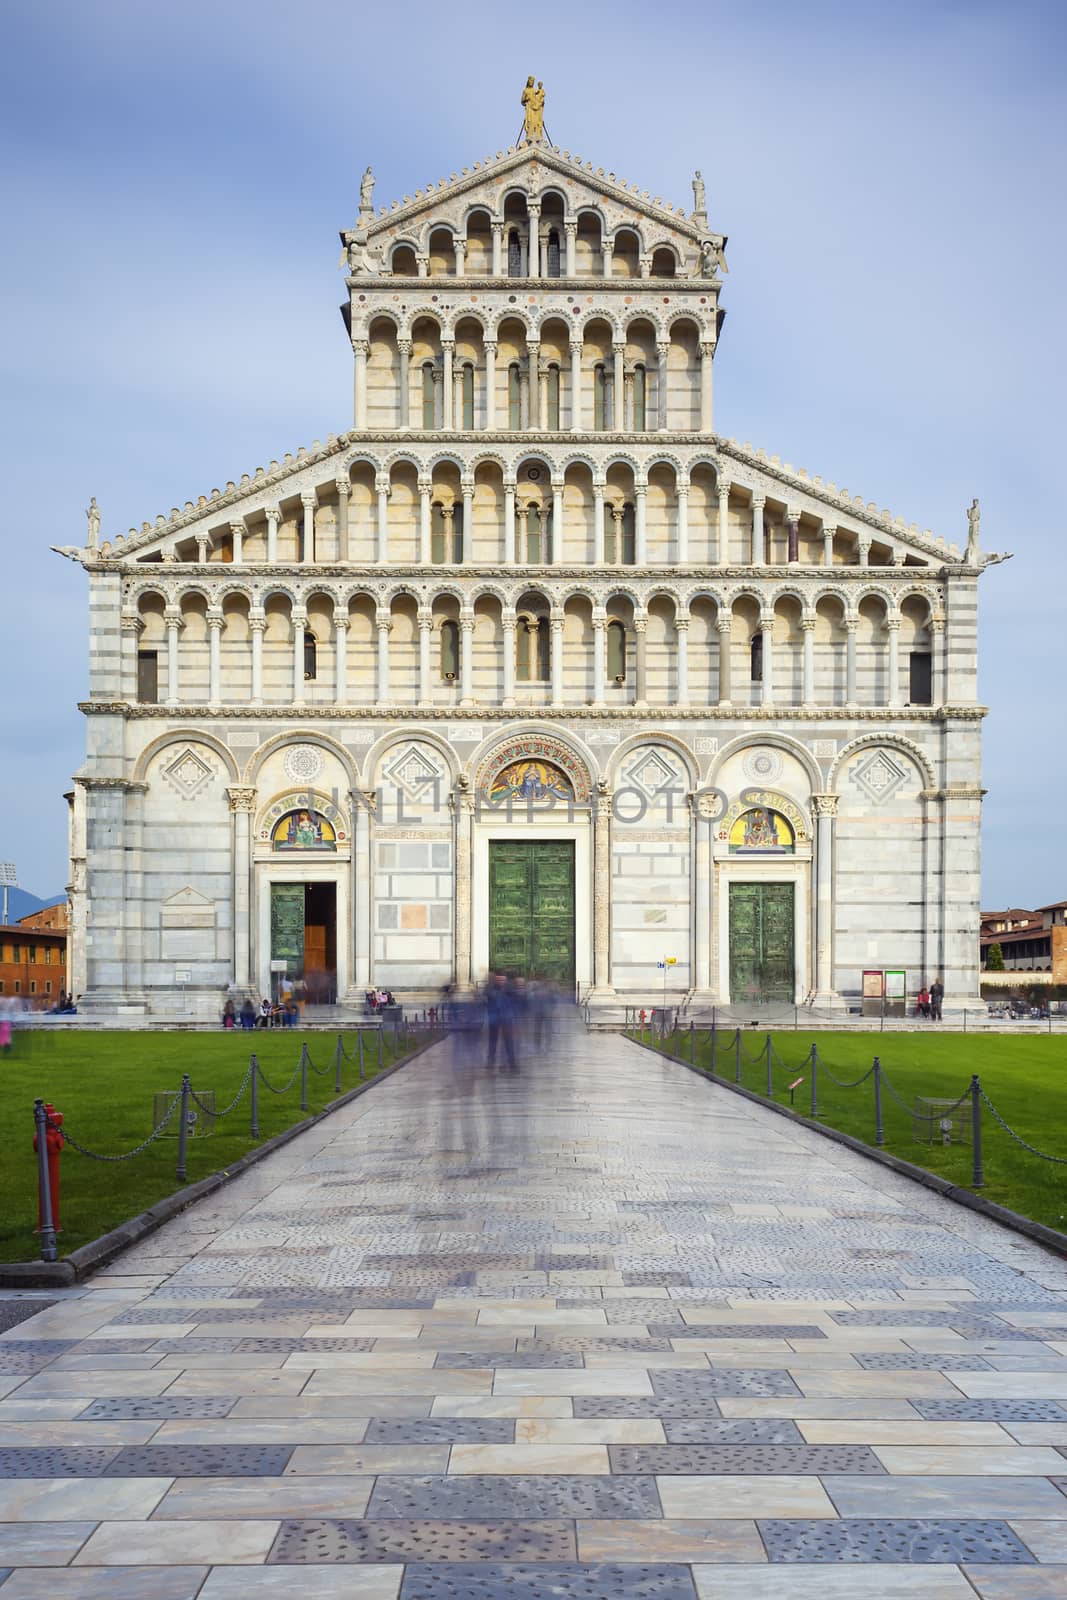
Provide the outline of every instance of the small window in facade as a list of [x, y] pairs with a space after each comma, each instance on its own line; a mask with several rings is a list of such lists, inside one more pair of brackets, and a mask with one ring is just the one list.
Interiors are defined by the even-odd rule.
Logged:
[[147, 650], [139, 650], [137, 657], [137, 700], [143, 704], [158, 704], [158, 655], [156, 651]]
[[519, 682], [546, 682], [549, 678], [549, 648], [550, 638], [548, 617], [526, 617], [520, 619], [516, 632], [516, 675]]
[[13, 962], [20, 963], [22, 960], [22, 946], [18, 943], [14, 943], [12, 946], [12, 958]]
[[540, 510], [536, 505], [531, 503], [527, 509], [527, 544], [526, 561], [531, 564], [539, 564], [543, 561], [542, 538], [542, 516]]
[[547, 427], [553, 431], [558, 431], [560, 427], [560, 406], [561, 378], [559, 365], [553, 363], [549, 367], [547, 373]]
[[36, 980], [30, 980], [30, 991], [31, 995], [35, 995], [37, 992], [37, 984]]
[[47, 981], [45, 985], [45, 990], [46, 994], [51, 995], [52, 991], [52, 985], [51, 981]]
[[38, 947], [31, 945], [28, 948], [28, 956], [30, 964], [36, 964], [38, 957]]
[[521, 276], [522, 270], [522, 246], [519, 231], [515, 228], [510, 228], [508, 235], [508, 255], [507, 270], [509, 278]]
[[459, 652], [459, 628], [456, 621], [448, 619], [442, 622], [440, 630], [440, 667], [442, 680], [453, 683], [458, 679], [460, 667]]
[[626, 636], [624, 624], [619, 621], [610, 621], [607, 627], [607, 676], [616, 685], [626, 682]]
[[3, 994], [5, 991], [5, 984], [4, 980], [0, 979], [0, 994]]
[[422, 366], [422, 427], [426, 430], [433, 430], [436, 425], [436, 387], [434, 379], [434, 370], [432, 364], [428, 362]]
[[916, 705], [932, 705], [932, 655], [928, 652], [913, 652], [909, 656], [909, 703]]
[[21, 991], [21, 980], [15, 979], [13, 987], [13, 992], [18, 995]]
[[462, 367], [461, 382], [461, 391], [462, 407], [461, 426], [464, 431], [472, 431], [474, 427], [474, 366], [468, 363]]
[[597, 363], [594, 369], [594, 417], [593, 421], [594, 431], [604, 431], [607, 426], [607, 383], [605, 367], [603, 363]]
[[521, 426], [521, 394], [520, 371], [518, 363], [510, 363], [508, 370], [508, 428], [517, 431]]
[[638, 365], [634, 367], [633, 378], [633, 427], [634, 431], [642, 432], [646, 430], [646, 372], [643, 365]]
[[304, 665], [303, 674], [306, 681], [316, 680], [317, 674], [317, 640], [315, 635], [311, 630], [305, 629], [303, 637], [303, 659]]
[[631, 565], [635, 563], [635, 508], [632, 504], [628, 503], [624, 506], [621, 526], [622, 538], [622, 549], [618, 556], [619, 561], [623, 564]]
[[560, 240], [558, 230], [552, 228], [547, 237], [545, 275], [550, 278], [559, 278], [561, 274], [561, 261]]
[[761, 630], [752, 635], [750, 650], [750, 677], [752, 683], [763, 683], [763, 635]]

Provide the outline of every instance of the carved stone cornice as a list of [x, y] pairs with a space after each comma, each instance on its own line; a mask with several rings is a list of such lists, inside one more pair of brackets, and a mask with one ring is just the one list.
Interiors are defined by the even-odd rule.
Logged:
[[956, 721], [979, 722], [989, 713], [986, 706], [910, 707], [906, 709], [882, 707], [728, 706], [610, 706], [536, 704], [416, 707], [412, 702], [357, 705], [278, 704], [257, 706], [159, 705], [90, 701], [77, 704], [83, 714], [120, 714], [128, 720], [209, 721], [303, 721], [358, 722], [365, 720], [410, 724], [427, 721], [513, 722], [517, 719], [535, 719], [637, 722], [656, 729], [666, 719], [695, 723], [746, 722], [784, 726], [796, 723], [815, 725], [870, 723], [903, 727]]
[[251, 814], [255, 811], [258, 792], [256, 788], [244, 786], [234, 786], [226, 789], [230, 812]]

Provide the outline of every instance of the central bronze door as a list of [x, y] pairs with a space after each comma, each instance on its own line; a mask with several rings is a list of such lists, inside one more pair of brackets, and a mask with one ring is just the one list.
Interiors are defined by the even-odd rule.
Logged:
[[573, 841], [489, 841], [489, 967], [528, 978], [541, 977], [569, 988], [573, 986], [575, 969], [575, 881]]
[[794, 885], [790, 883], [732, 883], [729, 892], [729, 939], [730, 999], [733, 1004], [763, 1000], [793, 1001], [795, 988], [794, 923]]

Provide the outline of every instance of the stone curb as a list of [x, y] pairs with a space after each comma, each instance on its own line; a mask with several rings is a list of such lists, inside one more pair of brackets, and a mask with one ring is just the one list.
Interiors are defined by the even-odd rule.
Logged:
[[954, 1184], [908, 1161], [865, 1143], [857, 1138], [764, 1097], [719, 1075], [712, 1076], [683, 1059], [666, 1055], [650, 1046], [622, 1035], [634, 1044], [665, 1062], [682, 1067], [705, 1082], [727, 1089], [732, 1093], [844, 1146], [918, 1183], [952, 1201], [977, 1212], [1026, 1237], [1061, 1257], [1067, 1257], [1067, 1234], [1055, 1230], [991, 1201], [969, 1189]]
[[228, 1166], [164, 1198], [154, 1206], [53, 1263], [38, 1261], [0, 1263], [0, 1288], [65, 1288], [81, 1281], [201, 1199], [217, 1191], [268, 1156], [400, 1070], [439, 1042], [436, 1036], [410, 1054], [337, 1098], [321, 1111], [282, 1131]]

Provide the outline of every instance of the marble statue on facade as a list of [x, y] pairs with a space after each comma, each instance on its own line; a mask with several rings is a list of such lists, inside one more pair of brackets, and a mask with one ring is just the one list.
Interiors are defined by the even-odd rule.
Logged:
[[375, 180], [372, 169], [369, 165], [365, 170], [361, 179], [360, 188], [360, 215], [366, 215], [373, 212], [373, 192]]
[[90, 504], [86, 511], [88, 540], [88, 548], [95, 549], [98, 543], [101, 523], [101, 516], [95, 496], [91, 498]]
[[977, 562], [979, 553], [980, 508], [978, 500], [976, 496], [967, 511], [968, 531], [968, 539], [966, 557], [968, 563], [973, 564]]
[[700, 169], [697, 169], [692, 180], [694, 199], [694, 215], [701, 217], [706, 216], [706, 187]]
[[523, 136], [526, 142], [532, 143], [540, 142], [544, 135], [544, 115], [545, 93], [542, 81], [535, 83], [534, 76], [529, 75], [520, 100], [524, 110], [524, 123]]

